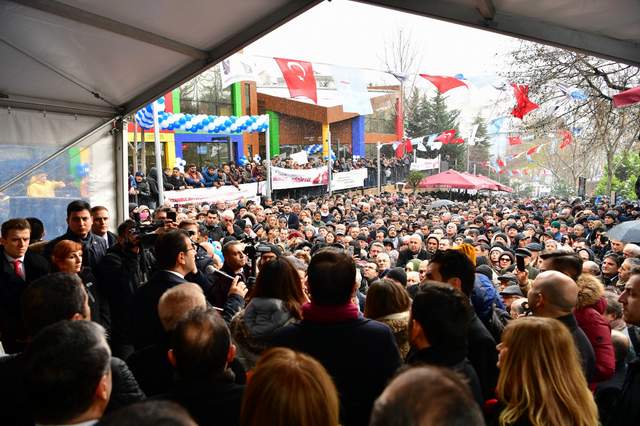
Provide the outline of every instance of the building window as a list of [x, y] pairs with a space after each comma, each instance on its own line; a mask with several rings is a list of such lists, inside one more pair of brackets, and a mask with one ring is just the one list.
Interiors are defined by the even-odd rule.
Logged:
[[184, 142], [182, 145], [182, 157], [186, 162], [188, 164], [196, 164], [199, 169], [206, 166], [212, 165], [217, 167], [230, 161], [229, 141], [229, 137], [216, 137], [216, 140], [212, 142]]

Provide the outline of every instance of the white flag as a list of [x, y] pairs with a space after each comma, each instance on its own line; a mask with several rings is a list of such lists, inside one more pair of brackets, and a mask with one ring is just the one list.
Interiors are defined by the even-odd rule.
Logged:
[[222, 88], [225, 88], [234, 83], [242, 81], [256, 81], [256, 67], [251, 58], [242, 54], [236, 54], [220, 62], [221, 64]]
[[308, 162], [308, 156], [307, 152], [303, 150], [304, 151], [297, 152], [299, 153], [290, 154], [290, 158], [300, 165], [307, 164]]
[[472, 127], [470, 135], [467, 142], [469, 146], [474, 146], [475, 144], [475, 138], [479, 125], [480, 124], [476, 124]]
[[371, 102], [365, 81], [360, 70], [352, 68], [336, 66], [331, 66], [332, 73], [336, 88], [341, 97], [343, 102], [342, 106], [344, 112], [350, 112], [357, 113], [361, 115], [367, 115], [373, 113]]

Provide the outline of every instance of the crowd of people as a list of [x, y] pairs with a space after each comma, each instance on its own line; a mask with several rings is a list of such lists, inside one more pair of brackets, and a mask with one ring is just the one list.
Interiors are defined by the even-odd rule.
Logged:
[[640, 205], [636, 202], [610, 203], [607, 199], [587, 200], [493, 198], [475, 197], [437, 208], [432, 194], [383, 193], [379, 195], [350, 193], [310, 198], [251, 201], [151, 208], [131, 206], [131, 218], [119, 224], [112, 223], [108, 209], [78, 200], [67, 205], [67, 233], [48, 240], [38, 218], [12, 218], [1, 225], [0, 340], [7, 355], [0, 357], [0, 424], [111, 425], [374, 425], [640, 425], [640, 247], [633, 238], [617, 239], [611, 231], [618, 223], [640, 220]]
[[[231, 162], [222, 164], [222, 166], [208, 165], [199, 166], [193, 163], [187, 165], [183, 168], [179, 167], [167, 168], [163, 170], [163, 191], [218, 187], [226, 185], [232, 185], [237, 187], [242, 184], [264, 181], [267, 175], [266, 169], [262, 161], [254, 161], [247, 162], [244, 166]], [[155, 208], [159, 200], [158, 193], [158, 173], [157, 168], [151, 167], [147, 175], [142, 171], [131, 172], [129, 176], [129, 194], [130, 202]], [[374, 187], [377, 183], [377, 162], [371, 159], [353, 157], [335, 160], [331, 162], [333, 173], [346, 172], [356, 169], [367, 168], [367, 175], [364, 184], [365, 188]], [[406, 154], [401, 158], [381, 158], [381, 185], [404, 181], [408, 174], [411, 161], [411, 156]], [[272, 166], [293, 169], [309, 169], [324, 166], [328, 163], [320, 158], [310, 158], [305, 164], [299, 164], [291, 158], [283, 156], [277, 156], [272, 159]], [[57, 182], [49, 181], [46, 185], [47, 194], [52, 194]], [[40, 189], [37, 185], [43, 185], [38, 182], [33, 183], [33, 192]], [[297, 196], [299, 191], [288, 191], [287, 196]]]

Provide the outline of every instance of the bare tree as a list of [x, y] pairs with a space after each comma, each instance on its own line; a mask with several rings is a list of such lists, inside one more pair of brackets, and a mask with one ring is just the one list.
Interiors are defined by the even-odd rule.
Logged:
[[[564, 179], [570, 186], [575, 187], [578, 176], [596, 175], [602, 169], [608, 180], [608, 189], [616, 166], [614, 159], [616, 155], [632, 149], [640, 133], [640, 108], [614, 109], [610, 103], [614, 94], [640, 84], [640, 68], [536, 43], [524, 42], [513, 53], [511, 70], [503, 75], [510, 81], [526, 83], [530, 88], [530, 97], [541, 106], [527, 118], [523, 131], [532, 133], [539, 138], [544, 138], [550, 133], [556, 134], [558, 130], [565, 129], [579, 134], [574, 143], [563, 150], [557, 149], [544, 156], [542, 162], [557, 178]], [[571, 93], [586, 95], [572, 97]]]

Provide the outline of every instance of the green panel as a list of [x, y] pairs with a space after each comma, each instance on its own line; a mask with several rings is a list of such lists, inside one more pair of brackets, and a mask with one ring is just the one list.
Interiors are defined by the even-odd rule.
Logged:
[[243, 115], [242, 101], [242, 97], [241, 82], [231, 84], [231, 99], [233, 115], [238, 116]]
[[180, 90], [181, 89], [177, 88], [172, 91], [173, 111], [173, 113], [180, 113]]
[[77, 147], [73, 147], [69, 149], [69, 173], [71, 177], [77, 178], [77, 167], [81, 161], [80, 156], [81, 148]]
[[279, 128], [279, 116], [277, 112], [271, 111], [266, 111], [269, 116], [269, 133], [270, 139], [269, 143], [270, 149], [270, 156], [275, 156], [280, 154]]

